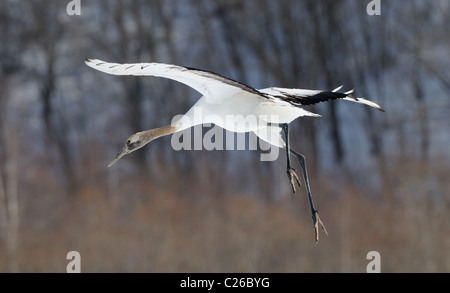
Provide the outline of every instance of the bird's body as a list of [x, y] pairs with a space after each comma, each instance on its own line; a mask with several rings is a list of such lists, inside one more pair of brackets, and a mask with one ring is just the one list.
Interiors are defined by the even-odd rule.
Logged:
[[[125, 64], [109, 63], [95, 59], [87, 59], [86, 64], [95, 69], [114, 75], [156, 76], [171, 79], [185, 84], [195, 89], [203, 95], [187, 113], [167, 126], [140, 132], [130, 136], [122, 150], [109, 165], [110, 167], [123, 156], [142, 147], [149, 142], [161, 136], [173, 134], [199, 124], [212, 123], [232, 132], [253, 132], [261, 139], [277, 147], [286, 148], [288, 163], [287, 171], [293, 191], [295, 192], [294, 180], [300, 183], [294, 169], [290, 165], [289, 155], [292, 154], [296, 156], [301, 164], [312, 211], [317, 241], [318, 237], [317, 226], [322, 224], [313, 203], [309, 188], [304, 157], [289, 147], [288, 125], [297, 118], [303, 116], [321, 116], [305, 109], [303, 107], [321, 102], [341, 99], [364, 104], [383, 111], [381, 107], [373, 102], [352, 96], [354, 90], [342, 93], [338, 92], [342, 87], [330, 91], [295, 89], [289, 89], [273, 87], [257, 90], [249, 86], [212, 72], [162, 63], [143, 63]], [[282, 129], [286, 136], [286, 143], [281, 136]]]

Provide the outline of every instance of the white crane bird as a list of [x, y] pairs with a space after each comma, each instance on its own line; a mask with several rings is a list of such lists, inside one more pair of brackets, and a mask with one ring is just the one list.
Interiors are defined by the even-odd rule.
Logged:
[[[379, 105], [371, 101], [353, 96], [353, 90], [345, 92], [339, 92], [342, 86], [332, 91], [292, 89], [273, 87], [258, 90], [244, 84], [212, 72], [174, 65], [158, 63], [140, 63], [126, 64], [110, 63], [95, 59], [86, 59], [85, 63], [96, 70], [115, 75], [155, 76], [174, 80], [192, 87], [203, 95], [197, 102], [183, 117], [188, 119], [180, 119], [166, 126], [136, 133], [128, 138], [124, 147], [108, 166], [109, 167], [116, 163], [120, 158], [142, 147], [154, 139], [181, 131], [197, 124], [213, 123], [229, 131], [236, 132], [253, 132], [261, 139], [277, 147], [286, 149], [287, 163], [287, 174], [293, 192], [295, 193], [295, 181], [300, 187], [300, 181], [290, 161], [290, 154], [294, 155], [298, 160], [302, 170], [311, 211], [316, 243], [319, 239], [318, 225], [327, 233], [327, 232], [314, 205], [311, 193], [304, 156], [290, 148], [289, 137], [289, 123], [301, 116], [312, 116], [317, 117], [321, 115], [307, 111], [302, 107], [322, 102], [340, 99], [363, 104], [384, 111]], [[264, 117], [260, 123], [241, 125], [235, 121], [231, 124], [225, 115], [241, 115], [245, 117], [251, 115]], [[194, 117], [194, 107], [202, 108], [202, 117]], [[281, 136], [281, 129], [285, 135], [286, 143]]]

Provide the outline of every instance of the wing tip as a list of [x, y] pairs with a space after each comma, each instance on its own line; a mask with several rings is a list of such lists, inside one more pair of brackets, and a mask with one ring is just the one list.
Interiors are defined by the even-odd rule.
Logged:
[[[386, 112], [384, 108], [383, 108], [378, 104], [375, 102], [363, 99], [366, 105], [371, 106], [373, 108], [378, 110], [382, 112]], [[361, 99], [362, 98], [358, 99], [361, 100]]]
[[107, 63], [103, 61], [98, 59], [92, 58], [85, 58], [84, 62], [88, 65], [99, 65]]
[[349, 95], [353, 94], [355, 91], [355, 89], [352, 89], [348, 91], [343, 94]]
[[86, 58], [85, 58], [84, 62], [86, 62], [84, 63], [90, 67], [94, 67], [92, 66], [99, 65], [94, 62], [98, 59]]
[[331, 91], [334, 92], [338, 92], [341, 88], [342, 90], [343, 85], [342, 85], [338, 87]]

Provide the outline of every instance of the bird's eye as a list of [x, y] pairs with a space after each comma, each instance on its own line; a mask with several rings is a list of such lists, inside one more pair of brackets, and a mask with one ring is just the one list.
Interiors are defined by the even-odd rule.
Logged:
[[126, 145], [130, 145], [131, 141], [128, 139], [126, 143], [128, 144]]

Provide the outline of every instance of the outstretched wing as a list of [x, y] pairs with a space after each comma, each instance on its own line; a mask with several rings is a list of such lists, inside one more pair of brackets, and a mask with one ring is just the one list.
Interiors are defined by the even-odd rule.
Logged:
[[85, 63], [89, 66], [95, 69], [109, 74], [118, 75], [153, 76], [166, 78], [174, 80], [189, 86], [201, 93], [207, 101], [212, 103], [221, 101], [232, 95], [240, 93], [244, 91], [257, 95], [262, 96], [257, 90], [249, 86], [212, 72], [192, 68], [160, 63], [138, 63], [126, 64], [110, 63], [95, 59], [86, 59]]
[[343, 93], [338, 91], [343, 87], [341, 86], [331, 91], [313, 90], [297, 89], [293, 89], [273, 87], [259, 90], [261, 93], [269, 95], [273, 98], [289, 103], [295, 106], [307, 105], [311, 105], [322, 102], [335, 100], [340, 99], [354, 102], [366, 105], [377, 109], [381, 111], [384, 111], [379, 105], [374, 102], [362, 98], [358, 98], [353, 95], [354, 89]]

